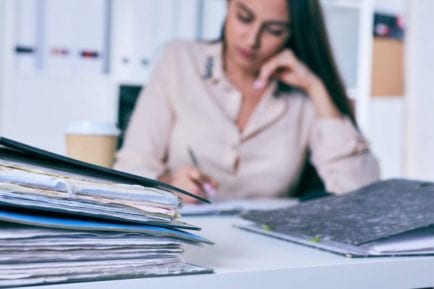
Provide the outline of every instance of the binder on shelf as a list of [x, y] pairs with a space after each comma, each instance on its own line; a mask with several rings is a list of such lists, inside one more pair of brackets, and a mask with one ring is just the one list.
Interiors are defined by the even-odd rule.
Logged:
[[110, 12], [109, 1], [103, 0], [95, 0], [93, 1], [81, 0], [74, 1], [75, 14], [80, 16], [80, 21], [75, 21], [73, 34], [74, 36], [74, 46], [73, 69], [74, 73], [99, 75], [108, 72], [109, 44], [108, 40], [110, 31]]
[[123, 82], [140, 84], [141, 86], [145, 81], [149, 72], [149, 65], [151, 62], [152, 54], [155, 40], [154, 35], [158, 33], [158, 29], [155, 29], [154, 20], [157, 16], [154, 7], [156, 1], [150, 0], [127, 0], [123, 1], [113, 1], [113, 37], [116, 41], [112, 42], [113, 64], [113, 72], [119, 76]]
[[377, 182], [345, 195], [328, 197], [304, 203], [285, 209], [266, 211], [249, 211], [242, 216], [254, 223], [240, 228], [296, 243], [336, 253], [349, 257], [404, 256], [434, 255], [434, 183], [421, 181], [398, 179]]
[[35, 71], [37, 67], [37, 58], [40, 47], [39, 48], [37, 39], [40, 32], [38, 29], [37, 10], [38, 12], [37, 4], [38, 0], [17, 0], [15, 3], [17, 34], [16, 32], [15, 55], [18, 71], [24, 73], [30, 73]]
[[73, 72], [73, 63], [75, 35], [75, 24], [74, 1], [44, 0], [43, 15], [39, 15], [43, 20], [43, 35], [44, 41], [42, 69], [50, 75], [54, 75], [61, 74], [66, 75]]

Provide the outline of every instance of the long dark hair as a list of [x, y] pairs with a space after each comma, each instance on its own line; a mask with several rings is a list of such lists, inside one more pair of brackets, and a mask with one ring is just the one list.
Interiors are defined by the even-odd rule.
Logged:
[[[354, 113], [346, 93], [344, 85], [335, 62], [326, 28], [322, 9], [318, 0], [287, 0], [290, 23], [290, 36], [286, 44], [286, 48], [292, 49], [298, 58], [312, 70], [323, 82], [328, 91], [333, 102], [341, 113], [350, 118], [355, 126], [356, 124]], [[302, 197], [316, 192], [325, 190], [325, 186], [316, 169], [307, 158], [297, 189], [296, 194]], [[284, 87], [281, 83], [279, 86]]]
[[[299, 59], [305, 64], [322, 80], [330, 95], [334, 104], [342, 114], [349, 117], [356, 126], [356, 121], [352, 107], [346, 93], [344, 85], [336, 65], [325, 26], [323, 12], [318, 0], [287, 0], [288, 12], [290, 20], [289, 28], [290, 36], [285, 46], [293, 51]], [[296, 89], [288, 86], [280, 82], [278, 87], [280, 91], [290, 91]], [[225, 27], [223, 27], [221, 33], [220, 41], [225, 41]]]
[[356, 124], [354, 113], [349, 100], [347, 96], [343, 82], [337, 68], [333, 55], [326, 29], [323, 13], [318, 0], [287, 0], [290, 18], [290, 35], [286, 47], [292, 49], [298, 58], [304, 63], [322, 80], [328, 91], [334, 103], [342, 114], [347, 116]]

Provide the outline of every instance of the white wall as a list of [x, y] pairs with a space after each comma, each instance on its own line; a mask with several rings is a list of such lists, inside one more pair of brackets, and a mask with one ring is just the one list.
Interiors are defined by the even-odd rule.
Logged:
[[0, 1], [0, 136], [2, 133], [2, 119], [4, 106], [3, 104], [4, 90], [5, 80], [4, 82], [5, 74], [5, 70], [4, 72], [5, 66], [5, 22], [5, 3], [4, 1]]
[[393, 14], [398, 15], [403, 15], [405, 14], [407, 2], [414, 1], [412, 0], [375, 0], [375, 10], [380, 12]]
[[405, 124], [405, 110], [404, 97], [376, 97], [371, 99], [369, 115], [369, 127], [367, 136], [373, 152], [379, 161], [381, 172], [381, 177], [385, 179], [404, 176], [404, 157], [405, 153], [404, 148]]
[[28, 78], [22, 77], [11, 81], [8, 93], [4, 100], [4, 105], [8, 108], [4, 113], [4, 128], [3, 132], [5, 136], [30, 144], [59, 153], [64, 153], [64, 129], [69, 121], [82, 120], [116, 123], [117, 117], [117, 87], [108, 81], [102, 80], [91, 80], [83, 78], [78, 78], [74, 80], [58, 78], [36, 77]]
[[413, 0], [409, 2], [407, 40], [407, 46], [406, 65], [407, 69], [406, 88], [407, 139], [406, 144], [407, 151], [406, 164], [408, 175], [415, 178], [420, 178], [434, 180], [434, 52], [434, 0]]
[[[367, 136], [370, 141], [372, 150], [379, 160], [381, 170], [382, 178], [402, 177], [406, 175], [405, 164], [405, 138], [406, 134], [405, 119], [405, 95], [397, 95], [390, 97], [375, 97], [371, 98], [369, 108], [369, 127]], [[374, 11], [406, 17], [406, 12], [407, 0], [374, 0]]]

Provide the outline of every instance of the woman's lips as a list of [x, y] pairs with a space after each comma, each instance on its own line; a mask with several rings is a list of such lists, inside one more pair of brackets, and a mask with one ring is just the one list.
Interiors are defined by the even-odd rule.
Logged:
[[255, 54], [252, 50], [240, 48], [238, 48], [238, 51], [240, 55], [243, 59], [248, 60], [250, 61], [254, 59], [255, 55]]

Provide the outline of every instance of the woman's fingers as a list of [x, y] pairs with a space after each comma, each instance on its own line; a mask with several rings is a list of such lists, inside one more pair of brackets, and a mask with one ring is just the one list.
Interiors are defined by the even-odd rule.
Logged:
[[292, 51], [287, 49], [272, 57], [266, 62], [262, 65], [258, 79], [255, 81], [254, 85], [256, 89], [264, 88], [277, 72], [282, 69], [287, 70], [291, 69], [295, 65], [297, 61]]
[[289, 85], [297, 86], [302, 88], [306, 88], [309, 84], [313, 78], [313, 75], [306, 65], [299, 61], [293, 52], [289, 49], [285, 49], [285, 50], [275, 56], [271, 58], [262, 66], [258, 79], [255, 81], [254, 86], [257, 89], [263, 89], [270, 82], [273, 77]]
[[[203, 198], [206, 198], [206, 196], [200, 186], [196, 182], [192, 181], [188, 182], [185, 182], [184, 185], [183, 189], [197, 196], [199, 196]], [[195, 203], [199, 203], [199, 199], [198, 201], [197, 199], [184, 194], [180, 194], [179, 196], [180, 196], [184, 203], [189, 203], [193, 204]]]
[[[210, 177], [204, 174], [198, 169], [194, 167], [190, 166], [186, 166], [179, 169], [173, 173], [173, 180], [172, 184], [201, 197], [207, 198], [214, 195], [218, 187], [218, 183]], [[195, 199], [188, 197], [181, 197], [185, 202], [192, 203], [196, 203]]]
[[200, 187], [202, 191], [206, 196], [206, 197], [210, 198], [215, 196], [218, 186], [218, 182], [213, 179], [210, 177], [204, 174], [197, 169], [193, 170], [192, 170], [190, 175], [193, 181]]
[[[203, 198], [211, 197], [215, 194], [218, 184], [215, 180], [208, 176], [204, 174], [198, 169], [192, 166], [184, 166], [170, 173], [165, 174], [158, 179], [165, 181], [175, 186], [183, 189], [195, 195], [199, 196]], [[184, 194], [177, 194], [185, 203], [198, 203], [199, 201], [192, 197], [188, 196]]]
[[190, 179], [201, 185], [207, 183], [213, 187], [216, 188], [218, 187], [218, 182], [209, 176], [202, 173], [199, 169], [192, 167], [190, 167], [188, 172]]

